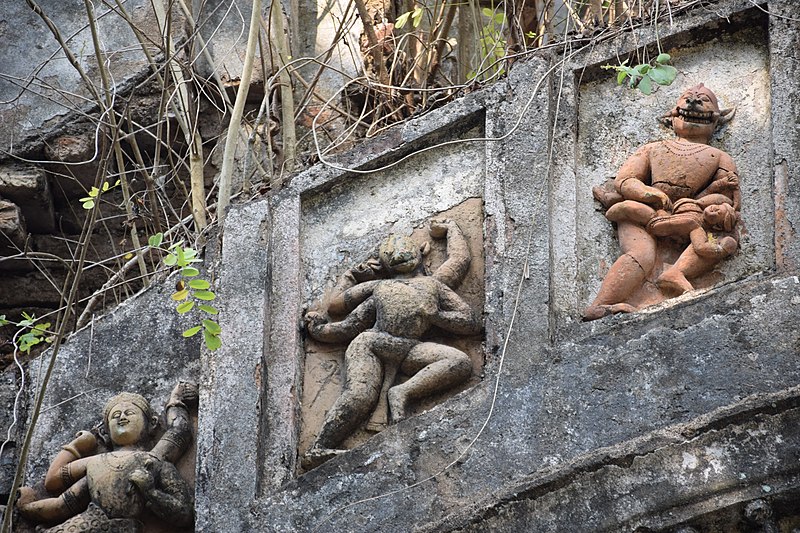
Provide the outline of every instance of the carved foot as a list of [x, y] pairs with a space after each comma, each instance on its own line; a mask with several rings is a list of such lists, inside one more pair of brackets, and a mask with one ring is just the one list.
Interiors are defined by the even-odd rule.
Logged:
[[612, 314], [621, 313], [629, 313], [636, 312], [637, 308], [631, 305], [624, 303], [616, 303], [618, 304], [606, 305], [593, 305], [586, 308], [583, 313], [582, 320], [585, 321], [592, 321]]
[[690, 282], [679, 271], [670, 269], [661, 274], [655, 283], [663, 293], [668, 296], [678, 296], [687, 292], [694, 290], [694, 288]]
[[345, 454], [348, 450], [333, 449], [318, 447], [320, 446], [314, 446], [301, 458], [301, 466], [306, 470], [310, 470], [317, 467], [331, 459], [339, 455]]
[[390, 419], [392, 424], [395, 424], [408, 417], [407, 406], [408, 401], [404, 393], [398, 387], [394, 387], [389, 390], [387, 394], [390, 414]]

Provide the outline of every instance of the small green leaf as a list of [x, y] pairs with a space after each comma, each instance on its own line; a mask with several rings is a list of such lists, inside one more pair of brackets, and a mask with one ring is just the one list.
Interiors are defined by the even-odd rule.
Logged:
[[199, 304], [198, 307], [201, 310], [209, 314], [214, 315], [216, 315], [220, 312], [214, 307], [209, 305], [203, 304]]
[[164, 257], [164, 261], [165, 265], [170, 266], [175, 266], [177, 263], [177, 258], [174, 254], [170, 254]]
[[412, 18], [412, 24], [414, 28], [416, 28], [420, 25], [423, 13], [423, 12], [422, 8], [418, 7], [414, 11], [411, 18]]
[[660, 85], [670, 85], [675, 79], [677, 75], [677, 71], [674, 67], [667, 65], [658, 65], [651, 70], [648, 74], [653, 81]]
[[154, 248], [158, 247], [162, 244], [163, 240], [163, 233], [159, 232], [148, 239], [148, 243], [150, 247], [154, 247]]
[[105, 192], [109, 190], [110, 186], [111, 185], [107, 182], [104, 182], [102, 186], [102, 191]]
[[199, 270], [193, 267], [187, 266], [183, 268], [182, 267], [181, 273], [183, 276], [188, 277], [194, 277], [199, 275], [200, 274]]
[[214, 351], [221, 347], [222, 343], [218, 336], [211, 333], [207, 330], [204, 330], [203, 335], [204, 333], [204, 339], [206, 347], [211, 351]]
[[656, 61], [657, 63], [664, 64], [670, 61], [671, 57], [670, 54], [664, 53], [662, 53], [657, 56]]
[[184, 300], [188, 297], [189, 293], [189, 289], [183, 289], [172, 294], [171, 297], [174, 301], [179, 301]]
[[82, 205], [83, 209], [88, 210], [92, 209], [95, 205], [95, 201], [91, 199], [89, 199], [85, 201], [82, 200]]
[[221, 332], [221, 328], [218, 323], [212, 320], [208, 319], [203, 319], [202, 324], [205, 328], [207, 330], [214, 335], [219, 335]]
[[216, 297], [215, 292], [200, 290], [193, 293], [193, 296], [198, 299], [208, 301], [214, 300]]
[[411, 11], [404, 13], [397, 18], [395, 24], [395, 28], [401, 28], [408, 22], [410, 15], [411, 17]]
[[622, 85], [627, 75], [627, 73], [623, 70], [618, 71], [617, 80], [618, 85]]
[[650, 95], [652, 92], [652, 82], [648, 74], [647, 76], [643, 76], [638, 85], [639, 90], [646, 95]]
[[187, 264], [185, 253], [183, 248], [179, 246], [175, 249], [176, 258], [178, 266], [185, 267]]
[[176, 307], [176, 311], [180, 314], [184, 314], [188, 312], [193, 308], [195, 303], [191, 300], [188, 300], [183, 302]]
[[199, 279], [189, 280], [189, 285], [192, 289], [199, 290], [205, 290], [209, 288], [211, 284], [207, 280]]
[[191, 337], [198, 333], [202, 328], [202, 327], [203, 326], [199, 325], [193, 327], [186, 330], [182, 333], [182, 336], [186, 338]]
[[0, 315], [0, 327], [7, 325], [10, 322], [7, 320], [5, 315]]

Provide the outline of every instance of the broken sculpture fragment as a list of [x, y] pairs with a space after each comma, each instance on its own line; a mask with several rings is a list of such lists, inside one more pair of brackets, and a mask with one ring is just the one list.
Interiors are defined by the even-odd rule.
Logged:
[[[653, 277], [656, 287], [665, 298], [673, 297], [695, 289], [692, 280], [710, 272], [725, 258], [735, 253], [739, 244], [740, 202], [739, 178], [734, 162], [728, 154], [708, 144], [717, 126], [732, 119], [732, 110], [719, 111], [716, 95], [701, 83], [686, 90], [680, 97], [675, 107], [661, 119], [663, 123], [674, 130], [678, 138], [650, 143], [640, 148], [624, 163], [610, 187], [594, 187], [594, 197], [607, 209], [606, 218], [616, 224], [622, 254], [609, 269], [593, 303], [583, 311], [584, 320], [594, 320], [613, 313], [638, 311], [637, 303], [631, 303], [631, 296]], [[662, 271], [654, 271], [661, 245], [677, 247], [679, 254], [673, 264], [664, 263]]]
[[[381, 401], [387, 401], [390, 421], [397, 422], [407, 417], [410, 403], [468, 381], [473, 371], [469, 355], [457, 348], [429, 340], [424, 336], [433, 326], [454, 335], [472, 335], [481, 332], [481, 322], [471, 308], [454, 290], [464, 278], [469, 268], [471, 259], [469, 247], [460, 227], [452, 219], [431, 220], [430, 235], [434, 238], [447, 238], [447, 260], [430, 276], [423, 271], [422, 259], [429, 249], [429, 242], [421, 247], [408, 236], [391, 235], [381, 243], [377, 255], [347, 271], [335, 289], [326, 312], [309, 311], [305, 316], [306, 331], [311, 338], [324, 343], [348, 343], [344, 358], [344, 389], [329, 411], [311, 448], [304, 456], [304, 468], [313, 468], [343, 451], [341, 443], [367, 420]], [[401, 374], [408, 378], [400, 383], [396, 378]], [[332, 322], [331, 316], [342, 318]]]
[[190, 419], [186, 403], [197, 401], [197, 385], [181, 381], [174, 389], [165, 408], [167, 430], [154, 446], [149, 446], [151, 438], [158, 426], [158, 419], [145, 398], [134, 393], [122, 393], [108, 400], [103, 413], [103, 428], [108, 437], [108, 443], [98, 429], [79, 432], [73, 440], [62, 448], [49, 467], [44, 484], [49, 497], [38, 498], [34, 488], [22, 487], [17, 504], [20, 513], [29, 520], [52, 527], [43, 530], [49, 533], [118, 531], [123, 532], [142, 532], [142, 520], [153, 516], [164, 525], [175, 527], [190, 527], [194, 518], [192, 489], [180, 475], [174, 464], [185, 452], [191, 441]]

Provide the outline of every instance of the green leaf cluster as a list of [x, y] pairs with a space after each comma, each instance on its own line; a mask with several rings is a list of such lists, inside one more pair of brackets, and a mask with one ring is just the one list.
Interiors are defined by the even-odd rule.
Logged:
[[[505, 56], [507, 43], [503, 35], [503, 30], [506, 24], [506, 17], [504, 12], [499, 12], [487, 7], [483, 7], [481, 12], [486, 22], [481, 30], [479, 41], [482, 64], [487, 64], [491, 65], [483, 74], [483, 79], [489, 79], [504, 74], [504, 65], [500, 62]], [[474, 80], [478, 75], [478, 71], [472, 71], [468, 73], [468, 80]]]
[[670, 85], [676, 78], [677, 74], [677, 70], [668, 64], [671, 58], [670, 54], [662, 53], [657, 56], [653, 62], [631, 66], [627, 66], [627, 60], [619, 65], [605, 65], [601, 68], [617, 71], [617, 82], [619, 86], [627, 81], [628, 85], [631, 89], [637, 89], [646, 95], [651, 95], [657, 85]]
[[[53, 340], [48, 331], [51, 326], [51, 322], [37, 323], [36, 315], [30, 315], [22, 311], [23, 320], [15, 324], [22, 330], [28, 330], [17, 336], [16, 344], [20, 352], [30, 354], [31, 348], [43, 342], [52, 343]], [[14, 323], [6, 319], [5, 315], [0, 315], [0, 326]]]
[[423, 12], [423, 7], [417, 7], [412, 11], [406, 12], [397, 17], [395, 24], [395, 28], [399, 29], [403, 27], [408, 23], [409, 19], [411, 20], [413, 28], [417, 28], [421, 23]]
[[[190, 247], [184, 247], [182, 241], [168, 246], [167, 253], [163, 260], [165, 265], [179, 270], [181, 277], [177, 284], [175, 292], [171, 295], [171, 299], [176, 302], [176, 311], [180, 314], [186, 314], [196, 309], [208, 316], [214, 316], [219, 314], [218, 309], [208, 303], [216, 299], [216, 294], [210, 290], [212, 284], [207, 280], [199, 277], [201, 272], [191, 264], [201, 262], [197, 256], [198, 252]], [[217, 322], [208, 318], [203, 318], [200, 324], [185, 330], [181, 335], [186, 338], [194, 336], [202, 330], [205, 344], [208, 349], [214, 351], [223, 344], [220, 338], [221, 328]], [[148, 238], [148, 244], [154, 248], [159, 248], [163, 242], [163, 234], [159, 233]]]
[[83, 209], [88, 210], [93, 208], [100, 195], [120, 185], [120, 180], [118, 180], [112, 185], [108, 182], [104, 182], [101, 188], [92, 187], [87, 196], [80, 199]]

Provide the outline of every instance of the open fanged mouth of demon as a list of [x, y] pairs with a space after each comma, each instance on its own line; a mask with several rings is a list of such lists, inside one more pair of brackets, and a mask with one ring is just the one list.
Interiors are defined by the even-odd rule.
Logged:
[[704, 112], [706, 111], [696, 111], [679, 107], [677, 109], [679, 116], [687, 122], [702, 124], [712, 124], [714, 117], [714, 112], [712, 111]]

